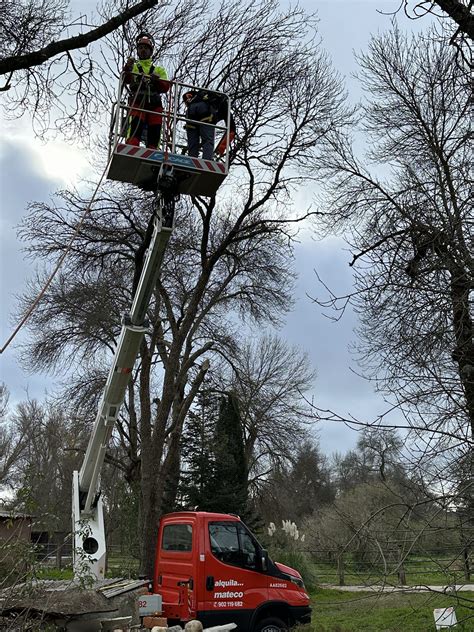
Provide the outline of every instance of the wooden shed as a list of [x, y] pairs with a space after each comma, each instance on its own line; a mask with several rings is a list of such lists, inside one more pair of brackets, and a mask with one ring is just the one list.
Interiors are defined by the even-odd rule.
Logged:
[[8, 540], [12, 538], [27, 542], [31, 542], [31, 533], [33, 518], [33, 516], [25, 513], [21, 513], [11, 510], [0, 509], [0, 541]]

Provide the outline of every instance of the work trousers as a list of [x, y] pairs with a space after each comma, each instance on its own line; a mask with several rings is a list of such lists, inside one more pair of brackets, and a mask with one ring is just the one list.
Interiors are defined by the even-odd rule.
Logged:
[[199, 155], [200, 144], [202, 144], [202, 158], [208, 160], [213, 160], [214, 147], [215, 129], [212, 125], [196, 122], [193, 121], [192, 126], [188, 126], [186, 129], [187, 133], [188, 151], [189, 155], [196, 157]]
[[157, 148], [160, 140], [163, 107], [159, 106], [151, 107], [145, 103], [144, 108], [153, 112], [146, 112], [136, 109], [130, 109], [129, 126], [126, 143], [138, 146], [142, 137], [143, 133], [146, 127], [146, 146], [152, 148]]

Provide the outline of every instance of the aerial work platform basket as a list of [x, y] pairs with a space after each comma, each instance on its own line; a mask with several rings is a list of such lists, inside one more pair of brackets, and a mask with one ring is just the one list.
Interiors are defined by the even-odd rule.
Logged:
[[[133, 184], [143, 189], [153, 191], [156, 187], [157, 177], [162, 165], [173, 168], [177, 184], [177, 193], [199, 196], [213, 196], [229, 172], [229, 134], [231, 117], [230, 102], [228, 95], [171, 80], [169, 93], [163, 94], [163, 119], [159, 146], [155, 149], [146, 147], [146, 137], [138, 146], [126, 143], [130, 112], [132, 108], [127, 97], [127, 89], [121, 77], [117, 101], [112, 106], [109, 142], [109, 156], [110, 164], [107, 177], [112, 180]], [[191, 90], [196, 92], [201, 90], [218, 96], [227, 100], [227, 120], [220, 121], [215, 125], [208, 124], [215, 129], [215, 146], [219, 145], [220, 153], [215, 152], [212, 160], [206, 160], [201, 157], [191, 156], [187, 154], [187, 140], [185, 126], [189, 121], [186, 117], [186, 108], [183, 102], [183, 95]], [[146, 113], [151, 111], [142, 109], [133, 104], [133, 110]]]

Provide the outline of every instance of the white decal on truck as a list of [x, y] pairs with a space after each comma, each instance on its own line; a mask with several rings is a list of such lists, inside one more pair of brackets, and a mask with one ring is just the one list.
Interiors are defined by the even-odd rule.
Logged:
[[[243, 608], [243, 603], [242, 599], [244, 594], [243, 590], [231, 590], [219, 591], [217, 590], [214, 594], [214, 606], [218, 608]], [[215, 581], [215, 588], [236, 588], [244, 587], [244, 584], [234, 579], [219, 579]]]
[[242, 586], [243, 586], [243, 584], [233, 579], [229, 579], [227, 580], [218, 580], [215, 582], [215, 586], [218, 587]]
[[222, 592], [215, 592], [214, 595], [214, 599], [229, 599], [242, 598], [244, 593], [241, 591], [226, 591]]

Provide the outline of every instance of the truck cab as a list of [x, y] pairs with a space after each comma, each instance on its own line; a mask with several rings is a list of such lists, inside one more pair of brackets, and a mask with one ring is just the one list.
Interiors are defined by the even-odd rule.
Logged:
[[239, 631], [258, 632], [273, 632], [290, 627], [298, 623], [309, 623], [311, 618], [309, 599], [300, 574], [292, 568], [273, 562], [252, 533], [236, 515], [201, 512], [180, 512], [163, 516], [160, 521], [156, 554], [153, 591], [162, 597], [163, 615], [172, 621], [183, 622], [193, 619], [199, 619], [205, 627], [235, 622]]

